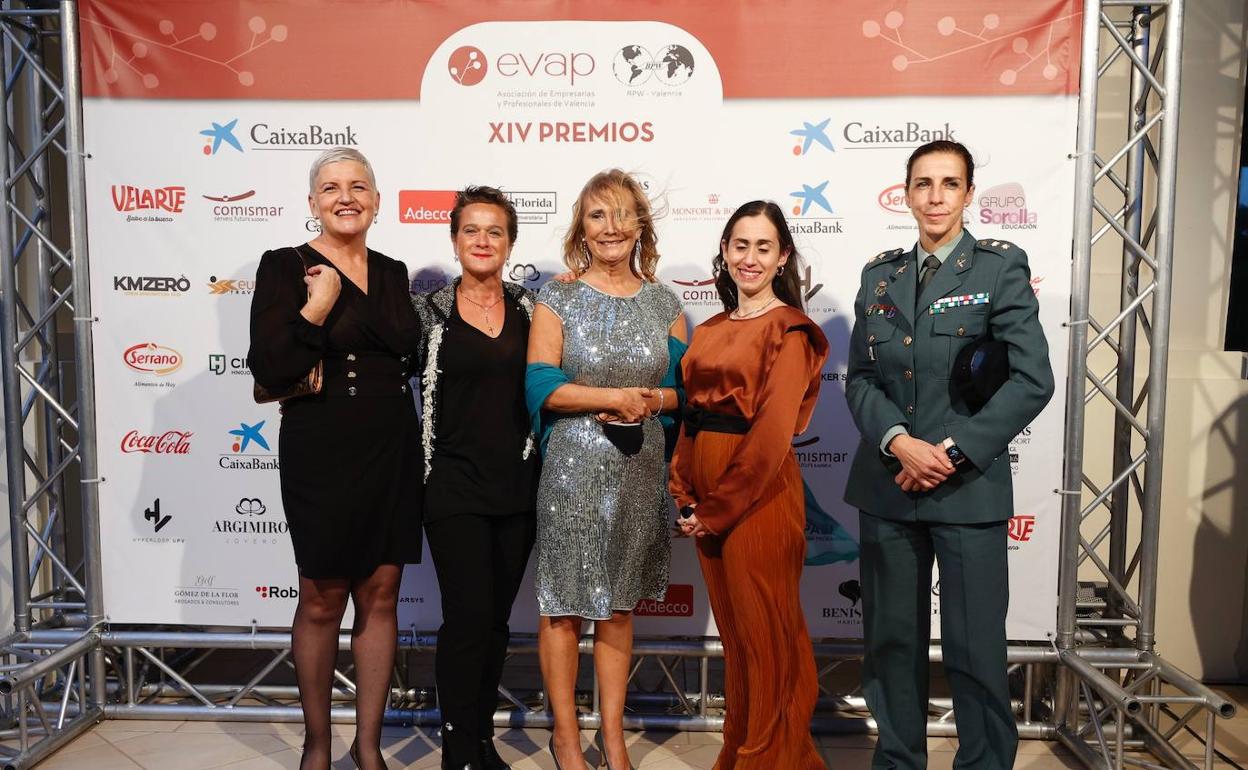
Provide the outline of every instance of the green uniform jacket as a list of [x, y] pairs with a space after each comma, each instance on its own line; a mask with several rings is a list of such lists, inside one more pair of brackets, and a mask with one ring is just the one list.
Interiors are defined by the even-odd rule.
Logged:
[[[1055, 391], [1053, 377], [1025, 251], [1010, 242], [975, 239], [966, 232], [926, 288], [916, 307], [917, 267], [915, 249], [889, 251], [875, 257], [864, 267], [854, 308], [855, 322], [850, 341], [846, 394], [849, 408], [861, 436], [849, 477], [844, 501], [872, 515], [887, 519], [944, 523], [982, 523], [1006, 520], [1013, 515], [1011, 469], [1006, 450], [1009, 442], [1040, 413]], [[951, 436], [970, 463], [931, 492], [904, 493], [893, 480], [901, 464], [879, 450], [885, 432], [901, 423], [912, 436], [936, 444]], [[963, 346], [986, 334], [1007, 344], [1010, 367], [1009, 379], [977, 414], [972, 414], [950, 380], [954, 359]]]

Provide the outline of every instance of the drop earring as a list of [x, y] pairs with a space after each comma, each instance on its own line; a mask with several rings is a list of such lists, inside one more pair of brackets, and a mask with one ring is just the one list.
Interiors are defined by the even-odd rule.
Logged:
[[633, 251], [633, 260], [639, 263], [641, 257], [642, 249], [639, 236], [639, 238], [635, 241], [635, 245]]
[[785, 266], [782, 264], [778, 266], [777, 271], [777, 277], [782, 276], [784, 271]]

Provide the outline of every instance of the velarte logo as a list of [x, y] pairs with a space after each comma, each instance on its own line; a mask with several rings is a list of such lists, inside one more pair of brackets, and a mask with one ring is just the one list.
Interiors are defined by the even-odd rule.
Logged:
[[172, 213], [182, 213], [186, 198], [186, 187], [178, 185], [155, 188], [138, 187], [129, 185], [112, 185], [111, 190], [113, 204], [118, 212], [128, 212], [144, 210], [162, 211]]
[[634, 611], [634, 615], [643, 616], [676, 617], [692, 617], [694, 601], [693, 594], [693, 586], [689, 584], [670, 584], [662, 600], [644, 599], [638, 603]]
[[1035, 532], [1036, 522], [1036, 515], [1016, 515], [1008, 521], [1008, 536], [1010, 540], [1017, 542], [1029, 542]]
[[399, 219], [402, 224], [436, 224], [449, 226], [451, 212], [455, 205], [456, 192], [448, 190], [399, 190]]
[[183, 357], [179, 352], [171, 348], [152, 342], [143, 342], [126, 349], [123, 354], [123, 360], [128, 367], [136, 371], [163, 376], [170, 374], [180, 368], [183, 362]]

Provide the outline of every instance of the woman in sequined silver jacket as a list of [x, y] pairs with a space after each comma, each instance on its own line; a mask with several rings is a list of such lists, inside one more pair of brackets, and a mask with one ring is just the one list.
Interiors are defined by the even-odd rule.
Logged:
[[458, 193], [450, 217], [451, 242], [462, 273], [444, 288], [412, 298], [423, 329], [417, 364], [421, 388], [425, 535], [439, 580], [443, 617], [438, 639], [435, 670], [442, 721], [442, 767], [457, 770], [507, 770], [492, 741], [498, 688], [509, 637], [508, 619], [535, 540], [535, 505], [539, 460], [524, 398], [526, 355], [535, 294], [519, 285], [503, 281], [503, 272], [518, 234], [517, 213], [508, 198], [494, 187], [468, 187]]

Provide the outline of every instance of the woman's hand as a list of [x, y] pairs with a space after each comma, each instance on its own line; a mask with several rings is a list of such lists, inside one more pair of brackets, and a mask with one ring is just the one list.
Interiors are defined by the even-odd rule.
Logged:
[[695, 512], [684, 518], [680, 518], [678, 521], [682, 534], [687, 537], [703, 537], [713, 533], [708, 529], [699, 521]]
[[652, 388], [627, 387], [617, 389], [611, 411], [619, 421], [630, 423], [638, 422], [650, 415], [650, 410], [647, 404], [647, 399], [655, 396]]
[[905, 491], [928, 491], [935, 488], [945, 481], [955, 470], [942, 448], [902, 433], [890, 442], [888, 449], [900, 462], [903, 469], [895, 478], [895, 482]]
[[333, 307], [341, 291], [341, 279], [337, 270], [323, 265], [315, 265], [307, 269], [304, 281], [308, 287], [309, 297], [301, 312], [308, 321], [316, 325], [322, 325]]
[[556, 275], [551, 279], [563, 283], [572, 283], [578, 281], [579, 275], [573, 271], [566, 271]]

